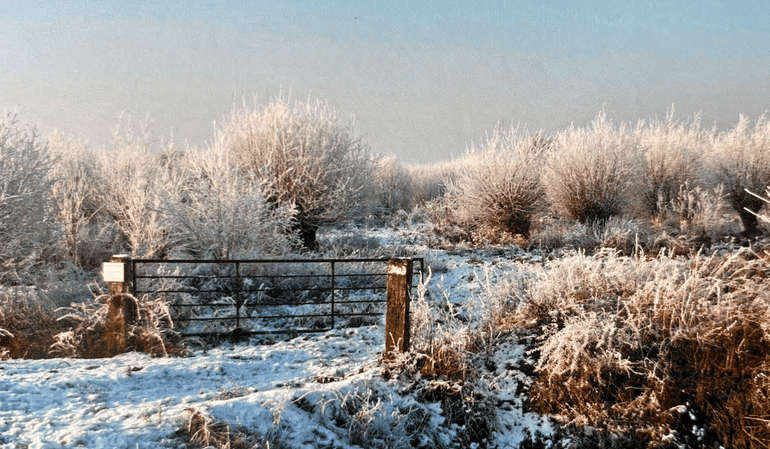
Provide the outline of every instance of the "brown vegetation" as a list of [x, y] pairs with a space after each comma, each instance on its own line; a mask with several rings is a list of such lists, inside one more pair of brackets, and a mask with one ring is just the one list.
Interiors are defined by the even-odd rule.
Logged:
[[44, 358], [48, 356], [51, 345], [55, 342], [54, 335], [59, 332], [66, 330], [66, 326], [58, 321], [54, 304], [31, 287], [4, 287], [0, 292], [0, 360], [7, 358]]
[[701, 446], [716, 437], [726, 447], [766, 447], [770, 442], [770, 381], [770, 297], [765, 288], [770, 271], [766, 261], [745, 248], [731, 255], [675, 259], [662, 255], [654, 259], [620, 257], [608, 251], [593, 257], [578, 254], [548, 263], [543, 269], [535, 268], [497, 293], [502, 305], [495, 317], [498, 326], [527, 328], [537, 339], [536, 380], [530, 392], [531, 405], [537, 410], [555, 415], [579, 429], [586, 425], [606, 432], [627, 435], [649, 447], [664, 447], [666, 442]]

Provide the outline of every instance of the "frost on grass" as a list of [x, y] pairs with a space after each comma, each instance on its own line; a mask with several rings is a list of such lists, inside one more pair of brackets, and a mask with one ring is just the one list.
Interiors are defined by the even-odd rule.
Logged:
[[767, 262], [748, 249], [726, 255], [698, 256], [691, 260], [668, 258], [665, 254], [653, 259], [620, 257], [610, 251], [593, 257], [577, 254], [532, 270], [521, 290], [502, 289], [498, 295], [514, 307], [496, 317], [504, 324], [527, 328], [537, 341], [532, 353], [537, 359], [530, 400], [535, 410], [556, 415], [579, 433], [590, 427], [653, 445], [671, 441], [678, 444], [699, 445], [718, 441], [726, 447], [763, 447], [770, 439], [768, 398], [770, 393], [768, 378], [770, 297], [764, 287], [770, 272]]

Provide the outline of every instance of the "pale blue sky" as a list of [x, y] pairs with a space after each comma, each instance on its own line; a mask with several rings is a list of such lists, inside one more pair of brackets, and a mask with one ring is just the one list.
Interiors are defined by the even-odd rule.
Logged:
[[442, 160], [462, 154], [467, 144], [479, 140], [498, 123], [519, 123], [532, 130], [552, 132], [588, 122], [603, 107], [615, 122], [662, 117], [673, 102], [681, 120], [701, 111], [704, 124], [730, 127], [741, 113], [756, 118], [770, 107], [770, 3], [762, 1], [657, 1], [611, 2], [507, 1], [273, 2], [235, 1], [4, 1], [0, 2], [0, 108], [20, 108], [22, 120], [36, 125], [45, 134], [56, 127], [71, 137], [80, 135], [96, 146], [109, 144], [110, 132], [123, 112], [153, 119], [156, 132], [167, 135], [173, 127], [175, 142], [199, 145], [214, 137], [214, 123], [229, 113], [236, 99], [257, 97], [263, 101], [281, 89], [296, 98], [319, 97], [356, 118], [356, 129], [377, 153], [393, 154], [410, 163]]

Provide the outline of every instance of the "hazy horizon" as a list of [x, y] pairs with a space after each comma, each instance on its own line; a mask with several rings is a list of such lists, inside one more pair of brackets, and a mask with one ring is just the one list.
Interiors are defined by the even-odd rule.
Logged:
[[587, 123], [603, 108], [614, 122], [630, 122], [664, 116], [671, 104], [682, 121], [700, 112], [703, 126], [731, 127], [742, 113], [756, 120], [770, 105], [770, 5], [760, 2], [582, 2], [577, 6], [564, 2], [390, 2], [386, 4], [358, 4], [354, 2], [225, 2], [221, 1], [167, 2], [70, 1], [30, 2], [0, 3], [0, 109], [20, 108], [20, 121], [37, 126], [43, 136], [54, 129], [97, 146], [109, 145], [112, 131], [122, 114], [152, 118], [157, 135], [172, 136], [178, 144], [202, 145], [214, 137], [215, 125], [228, 116], [235, 102], [266, 101], [281, 90], [296, 99], [319, 98], [338, 109], [342, 118], [354, 114], [357, 132], [364, 136], [374, 152], [398, 157], [409, 164], [438, 161], [461, 155], [469, 143], [479, 141], [499, 123], [552, 132]]

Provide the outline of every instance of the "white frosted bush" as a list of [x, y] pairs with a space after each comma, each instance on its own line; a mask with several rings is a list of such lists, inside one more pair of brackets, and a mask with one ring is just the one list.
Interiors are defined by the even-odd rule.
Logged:
[[768, 340], [770, 300], [763, 287], [770, 272], [766, 262], [746, 247], [730, 255], [671, 257], [663, 253], [652, 259], [645, 257], [621, 257], [609, 250], [591, 257], [578, 253], [538, 265], [522, 266], [512, 272], [509, 282], [500, 282], [497, 295], [490, 300], [497, 309], [491, 316], [500, 330], [513, 329], [530, 334], [536, 343], [535, 380], [529, 393], [530, 403], [537, 412], [551, 414], [568, 423], [591, 426], [650, 448], [677, 429], [679, 444], [699, 434], [693, 423], [705, 431], [705, 439], [727, 447], [766, 447], [770, 439], [770, 427], [764, 424], [770, 416], [770, 389]]
[[241, 169], [231, 163], [231, 154], [220, 145], [203, 150], [190, 150], [183, 168], [176, 169], [164, 193], [164, 228], [175, 253], [188, 254], [197, 257], [222, 259], [235, 258], [252, 258], [270, 254], [274, 255], [286, 252], [297, 243], [289, 236], [295, 211], [288, 206], [270, 204], [268, 198], [275, 194], [268, 182], [254, 177], [253, 173]]
[[700, 129], [700, 119], [698, 115], [689, 125], [674, 121], [672, 108], [664, 122], [655, 121], [642, 129], [641, 144], [645, 148], [646, 170], [644, 181], [643, 200], [646, 211], [655, 216], [661, 216], [671, 207], [671, 203], [677, 199], [683, 186], [695, 189], [700, 183], [703, 154], [705, 150], [709, 146], [708, 135]]
[[640, 185], [643, 163], [643, 153], [638, 130], [630, 130], [625, 124], [615, 128], [602, 111], [588, 129], [572, 127], [556, 136], [554, 147], [550, 152], [542, 172], [542, 181], [547, 198], [554, 211], [565, 217], [585, 223], [602, 222], [633, 208]]
[[114, 131], [113, 150], [101, 149], [94, 153], [101, 168], [98, 187], [99, 201], [108, 216], [119, 230], [127, 251], [136, 257], [151, 257], [159, 255], [167, 250], [166, 232], [161, 225], [162, 190], [169, 176], [167, 168], [161, 162], [161, 155], [173, 148], [171, 143], [153, 140], [150, 136], [147, 125], [142, 125], [142, 135], [135, 135], [129, 125], [124, 131], [119, 128]]
[[279, 97], [260, 108], [245, 107], [233, 111], [229, 121], [222, 127], [216, 143], [233, 152], [233, 161], [248, 170], [255, 176], [269, 181], [274, 189], [274, 195], [270, 199], [280, 205], [293, 206], [296, 210], [296, 227], [304, 245], [309, 248], [315, 247], [317, 227], [323, 225], [336, 223], [349, 218], [350, 211], [360, 206], [366, 195], [371, 173], [371, 159], [367, 145], [353, 133], [352, 124], [340, 125], [336, 111], [326, 104], [318, 101], [290, 105], [287, 98]]
[[756, 215], [764, 205], [763, 201], [748, 192], [762, 192], [770, 183], [770, 123], [765, 116], [760, 117], [752, 129], [749, 125], [749, 119], [741, 115], [739, 121], [731, 131], [715, 136], [711, 162], [711, 168], [716, 182], [724, 185], [728, 203], [739, 214], [746, 235], [755, 235], [758, 231], [758, 221]]
[[46, 249], [54, 246], [57, 236], [57, 229], [53, 221], [49, 200], [50, 184], [47, 174], [51, 167], [51, 159], [47, 148], [39, 139], [34, 129], [24, 129], [19, 125], [15, 114], [6, 112], [0, 121], [0, 260], [4, 272], [26, 267], [35, 262]]
[[541, 207], [544, 194], [541, 185], [539, 172], [544, 154], [549, 144], [549, 140], [540, 134], [528, 135], [513, 127], [506, 129], [498, 127], [493, 133], [480, 147], [472, 146], [459, 163], [463, 169], [457, 171], [455, 180], [448, 185], [447, 198], [457, 220], [478, 229], [487, 229], [501, 231], [512, 235], [517, 234], [529, 235], [532, 218]]
[[120, 233], [114, 221], [107, 215], [102, 201], [104, 184], [101, 161], [83, 142], [64, 139], [59, 133], [52, 133], [47, 139], [54, 163], [49, 175], [52, 182], [52, 200], [55, 216], [62, 229], [60, 245], [66, 258], [76, 266], [85, 269], [92, 269], [99, 266], [113, 254], [122, 250], [117, 244]]

